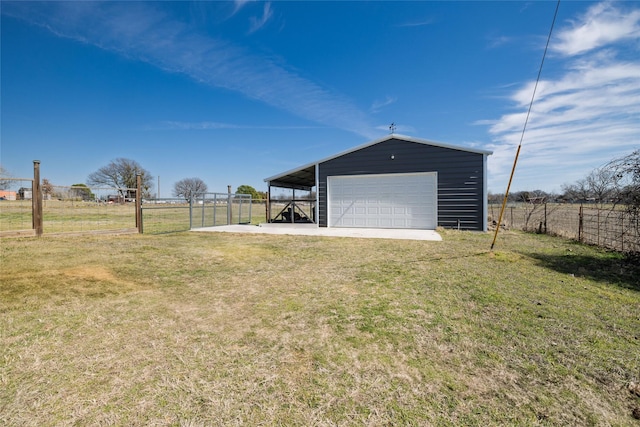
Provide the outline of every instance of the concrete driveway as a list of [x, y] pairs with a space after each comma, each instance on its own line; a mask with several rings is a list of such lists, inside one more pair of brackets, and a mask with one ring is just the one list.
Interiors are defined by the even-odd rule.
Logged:
[[287, 235], [324, 236], [339, 237], [371, 238], [415, 240], [442, 241], [441, 236], [434, 230], [391, 229], [349, 228], [335, 228], [319, 227], [315, 224], [282, 224], [266, 223], [258, 225], [231, 225], [200, 228], [194, 229], [191, 231], [202, 232], [219, 232], [242, 233], [274, 234]]

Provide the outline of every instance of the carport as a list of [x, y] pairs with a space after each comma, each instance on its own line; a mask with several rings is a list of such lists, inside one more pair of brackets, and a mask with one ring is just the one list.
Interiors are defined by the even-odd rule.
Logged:
[[[268, 222], [297, 223], [314, 223], [320, 227], [337, 228], [356, 228], [433, 230], [439, 227], [485, 231], [487, 226], [487, 158], [492, 152], [393, 134], [335, 155], [265, 179], [268, 185]], [[290, 189], [292, 196], [286, 204], [274, 205], [277, 201], [272, 195], [272, 188]], [[298, 198], [295, 192], [311, 192], [308, 198]]]
[[[317, 187], [317, 163], [288, 171], [270, 178], [264, 179], [268, 183], [267, 204], [267, 222], [272, 223], [316, 223], [317, 213], [317, 195], [313, 198], [308, 198], [296, 197], [296, 190], [313, 194], [313, 190]], [[287, 200], [277, 199], [272, 199], [272, 188], [278, 188], [292, 190], [292, 197]]]

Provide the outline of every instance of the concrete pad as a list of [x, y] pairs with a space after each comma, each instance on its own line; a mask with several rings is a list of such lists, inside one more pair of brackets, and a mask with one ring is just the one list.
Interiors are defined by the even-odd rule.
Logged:
[[201, 232], [219, 232], [242, 233], [274, 234], [287, 235], [322, 236], [339, 237], [374, 238], [412, 240], [442, 241], [441, 236], [434, 230], [394, 229], [350, 228], [335, 228], [319, 227], [315, 224], [296, 224], [267, 223], [258, 225], [230, 225], [192, 229], [192, 231]]

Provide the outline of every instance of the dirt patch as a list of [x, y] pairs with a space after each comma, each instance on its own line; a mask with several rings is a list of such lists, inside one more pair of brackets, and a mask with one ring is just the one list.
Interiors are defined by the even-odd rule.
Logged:
[[76, 278], [93, 280], [97, 281], [120, 282], [116, 278], [111, 271], [101, 266], [84, 266], [80, 267], [76, 267], [63, 270], [60, 273], [68, 277]]

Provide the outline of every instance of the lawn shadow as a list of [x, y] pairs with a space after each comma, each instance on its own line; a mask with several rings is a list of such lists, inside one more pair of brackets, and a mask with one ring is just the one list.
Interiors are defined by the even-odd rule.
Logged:
[[530, 253], [521, 252], [521, 254], [534, 259], [541, 265], [559, 272], [573, 275], [577, 277], [586, 277], [601, 282], [610, 283], [628, 289], [640, 292], [640, 266], [637, 265], [637, 260], [626, 258], [620, 254], [611, 254], [598, 256], [581, 254], [577, 254], [570, 252], [563, 254], [552, 254]]

